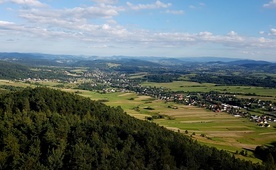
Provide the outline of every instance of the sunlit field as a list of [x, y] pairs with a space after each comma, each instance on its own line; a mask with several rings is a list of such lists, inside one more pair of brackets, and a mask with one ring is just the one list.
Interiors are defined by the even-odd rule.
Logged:
[[216, 91], [224, 93], [240, 93], [239, 97], [249, 97], [242, 94], [252, 94], [250, 97], [257, 97], [266, 100], [276, 101], [276, 89], [274, 88], [257, 87], [251, 86], [217, 86], [216, 84], [206, 83], [201, 83], [186, 81], [173, 81], [175, 82], [166, 83], [162, 83], [146, 82], [142, 83], [143, 86], [160, 87], [164, 87], [169, 89], [173, 91], [195, 92], [203, 92]]
[[[116, 107], [120, 106], [130, 115], [142, 120], [146, 117], [157, 115], [166, 115], [169, 116], [161, 119], [154, 119], [153, 122], [177, 132], [180, 132], [193, 138], [204, 144], [227, 150], [233, 153], [244, 149], [249, 150], [254, 150], [256, 146], [270, 143], [276, 139], [276, 130], [272, 127], [268, 128], [260, 127], [255, 123], [246, 118], [238, 118], [223, 112], [214, 112], [192, 106], [181, 105], [172, 103], [166, 103], [160, 100], [154, 100], [147, 96], [139, 96], [133, 93], [115, 93], [101, 94], [93, 92], [81, 91], [80, 95], [97, 100], [106, 100], [105, 104]], [[173, 109], [174, 106], [178, 109]]]

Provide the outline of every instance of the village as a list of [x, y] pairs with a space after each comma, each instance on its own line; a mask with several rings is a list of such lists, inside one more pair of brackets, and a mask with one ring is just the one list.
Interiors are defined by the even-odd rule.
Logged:
[[[175, 92], [163, 87], [155, 87], [145, 86], [147, 87], [141, 85], [142, 80], [133, 79], [129, 79], [126, 74], [118, 74], [114, 73], [110, 74], [107, 73], [103, 74], [98, 70], [97, 72], [101, 75], [99, 78], [98, 74], [92, 74], [97, 81], [105, 85], [101, 92], [105, 93], [120, 92], [129, 92], [131, 91], [136, 93], [139, 95], [146, 95], [161, 100], [165, 102], [171, 102], [205, 108], [215, 112], [224, 112], [232, 115], [235, 117], [244, 117], [248, 118], [253, 122], [257, 123], [257, 125], [264, 127], [270, 127], [270, 122], [276, 122], [276, 103], [269, 101], [265, 101], [255, 98], [249, 98], [245, 99], [237, 98], [235, 94], [225, 94], [213, 91], [205, 93], [201, 92], [189, 92], [185, 92], [183, 88], [183, 92]], [[257, 110], [256, 114], [253, 113]]]
[[[97, 69], [96, 70], [84, 73], [77, 76], [72, 76], [68, 78], [67, 83], [75, 84], [79, 90], [80, 89], [94, 91], [101, 93], [126, 92], [134, 92], [140, 95], [146, 95], [161, 100], [165, 102], [172, 102], [180, 104], [189, 105], [198, 107], [205, 108], [214, 112], [224, 112], [232, 115], [235, 117], [244, 117], [248, 118], [253, 122], [257, 123], [257, 125], [264, 127], [270, 127], [270, 122], [276, 122], [276, 104], [270, 101], [263, 101], [254, 97], [245, 99], [237, 98], [235, 94], [225, 94], [213, 91], [207, 92], [187, 92], [190, 90], [183, 88], [183, 92], [175, 92], [163, 87], [159, 87], [141, 86], [142, 79], [130, 79], [128, 75], [117, 72], [104, 72]], [[47, 82], [51, 81], [58, 82], [63, 82], [58, 79], [49, 79], [30, 78], [22, 80], [22, 82], [26, 82], [38, 84], [42, 82]], [[64, 73], [68, 76], [67, 72]], [[254, 112], [257, 110], [256, 115]]]

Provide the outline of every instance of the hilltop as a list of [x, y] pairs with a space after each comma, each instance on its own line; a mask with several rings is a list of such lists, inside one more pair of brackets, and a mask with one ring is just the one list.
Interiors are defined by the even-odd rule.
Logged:
[[214, 148], [200, 145], [197, 142], [182, 134], [170, 131], [153, 123], [136, 119], [128, 115], [119, 107], [110, 107], [98, 102], [70, 93], [63, 92], [46, 88], [28, 88], [21, 91], [15, 92], [11, 92], [0, 95], [0, 169], [7, 169], [98, 169], [211, 169], [264, 169], [263, 166], [235, 158], [225, 151], [220, 151]]

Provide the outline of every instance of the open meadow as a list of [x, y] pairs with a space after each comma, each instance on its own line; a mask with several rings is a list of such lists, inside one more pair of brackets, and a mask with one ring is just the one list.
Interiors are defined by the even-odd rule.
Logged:
[[[276, 89], [274, 88], [259, 87], [249, 86], [228, 86], [218, 85], [210, 83], [201, 83], [186, 81], [172, 81], [174, 82], [167, 83], [163, 83], [145, 82], [141, 84], [144, 86], [159, 87], [163, 87], [169, 89], [173, 91], [196, 92], [204, 92], [215, 91], [223, 93], [235, 93], [239, 94], [238, 97], [243, 98], [255, 98], [257, 97], [264, 100], [270, 100], [276, 102]], [[250, 96], [246, 95], [248, 94], [252, 94]]]

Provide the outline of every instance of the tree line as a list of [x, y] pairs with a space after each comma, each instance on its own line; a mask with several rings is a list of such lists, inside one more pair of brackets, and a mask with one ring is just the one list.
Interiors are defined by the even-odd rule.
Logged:
[[264, 78], [251, 77], [239, 76], [229, 75], [231, 76], [226, 75], [222, 75], [204, 74], [197, 74], [195, 75], [190, 77], [190, 80], [195, 82], [204, 83], [213, 83], [223, 85], [237, 85], [254, 86], [265, 87], [276, 88], [276, 80], [271, 77], [272, 76], [267, 76]]

